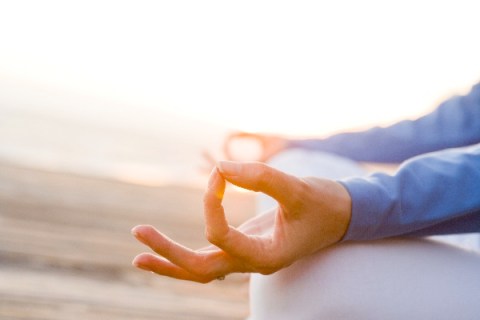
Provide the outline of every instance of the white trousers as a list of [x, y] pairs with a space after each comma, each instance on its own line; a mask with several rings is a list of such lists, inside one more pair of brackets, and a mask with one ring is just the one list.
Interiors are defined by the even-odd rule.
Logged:
[[[376, 241], [339, 244], [328, 249], [320, 251], [295, 263], [289, 267], [269, 276], [255, 274], [251, 276], [250, 289], [250, 320], [278, 319], [353, 319], [358, 320], [393, 319], [480, 319], [480, 269], [479, 236], [475, 235], [440, 237], [433, 239], [391, 239]], [[349, 160], [323, 153], [292, 150], [278, 156], [269, 164], [279, 169], [298, 176], [316, 176], [335, 179], [351, 175], [365, 175], [364, 170], [355, 163]], [[261, 212], [277, 204], [271, 199], [261, 194], [259, 198], [259, 211]]]

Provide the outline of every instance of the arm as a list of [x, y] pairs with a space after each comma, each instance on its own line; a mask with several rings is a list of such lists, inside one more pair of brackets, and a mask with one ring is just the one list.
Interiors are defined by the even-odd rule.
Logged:
[[470, 147], [453, 149], [432, 153], [414, 158], [408, 161], [401, 166], [394, 176], [378, 173], [365, 178], [353, 178], [340, 181], [349, 191], [352, 200], [352, 214], [349, 228], [343, 240], [367, 240], [402, 235], [422, 236], [436, 234], [475, 232], [480, 231], [480, 145]]
[[343, 133], [323, 139], [291, 140], [288, 147], [293, 148], [301, 148], [319, 150], [344, 156], [356, 161], [398, 163], [417, 155], [447, 148], [465, 146], [480, 142], [480, 84], [476, 84], [466, 96], [456, 96], [444, 102], [433, 112], [414, 121], [402, 121], [387, 128], [377, 127], [363, 132]]

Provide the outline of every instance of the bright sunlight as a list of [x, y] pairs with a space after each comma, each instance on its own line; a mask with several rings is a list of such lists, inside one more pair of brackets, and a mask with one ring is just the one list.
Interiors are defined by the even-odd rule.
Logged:
[[244, 1], [240, 2], [226, 1], [13, 1], [0, 4], [0, 75], [4, 78], [13, 78], [26, 83], [39, 83], [64, 90], [102, 97], [136, 106], [146, 106], [237, 129], [300, 135], [326, 134], [336, 131], [392, 122], [402, 117], [414, 117], [431, 109], [435, 103], [454, 91], [464, 90], [479, 78], [480, 41], [476, 41], [480, 27], [478, 16], [480, 5], [475, 1], [398, 1]]

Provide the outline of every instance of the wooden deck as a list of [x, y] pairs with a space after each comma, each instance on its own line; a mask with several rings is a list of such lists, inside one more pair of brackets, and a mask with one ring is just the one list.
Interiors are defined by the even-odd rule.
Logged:
[[[246, 277], [241, 275], [230, 276], [224, 281], [204, 285], [169, 279], [138, 270], [131, 266], [131, 260], [138, 253], [146, 249], [130, 235], [131, 226], [146, 223], [152, 224], [184, 244], [193, 247], [204, 246], [202, 212], [202, 191], [180, 187], [148, 187], [65, 174], [52, 173], [0, 164], [0, 319], [244, 319], [248, 314], [248, 283]], [[228, 192], [225, 205], [231, 221], [236, 224], [253, 213], [252, 195], [233, 192]]]

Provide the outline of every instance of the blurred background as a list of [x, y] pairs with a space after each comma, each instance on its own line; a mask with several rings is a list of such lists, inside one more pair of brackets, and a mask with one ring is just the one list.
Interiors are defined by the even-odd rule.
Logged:
[[[130, 226], [148, 222], [170, 231], [172, 235], [192, 247], [202, 243], [201, 192], [207, 178], [197, 170], [202, 163], [201, 151], [207, 149], [221, 159], [220, 147], [226, 133], [239, 130], [280, 134], [297, 137], [330, 135], [337, 132], [390, 124], [404, 118], [415, 118], [431, 110], [439, 102], [454, 93], [462, 93], [480, 79], [479, 1], [235, 1], [95, 1], [0, 1], [0, 226], [0, 317], [6, 319], [154, 318], [176, 319], [209, 318], [241, 318], [248, 314], [246, 283], [242, 277], [207, 286], [190, 285], [142, 274], [129, 266], [132, 256], [143, 249], [128, 236]], [[252, 196], [232, 191], [227, 204], [236, 223], [254, 213]]]
[[0, 9], [0, 156], [4, 159], [44, 168], [87, 173], [156, 184], [198, 182], [195, 170], [201, 149], [207, 148], [215, 151], [227, 130], [243, 130], [301, 136], [309, 135], [320, 136], [346, 130], [364, 128], [374, 124], [387, 124], [402, 118], [412, 118], [428, 111], [439, 101], [452, 93], [462, 92], [479, 79], [480, 44], [477, 40], [480, 23], [476, 15], [479, 6], [476, 1], [346, 1], [327, 2], [251, 1], [48, 1], [2, 1]]

